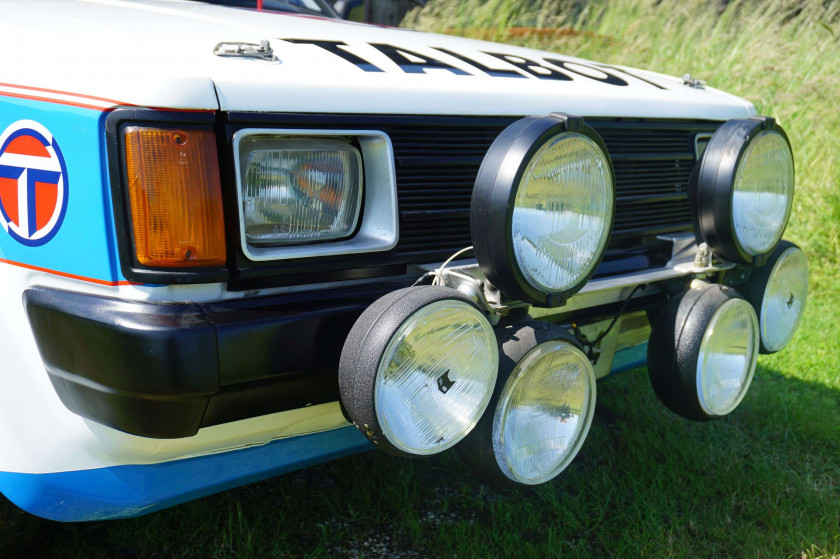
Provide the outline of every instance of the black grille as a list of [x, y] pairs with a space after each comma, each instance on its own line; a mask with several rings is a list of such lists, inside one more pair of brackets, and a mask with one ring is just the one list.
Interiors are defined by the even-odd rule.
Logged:
[[[400, 215], [400, 241], [396, 251], [402, 253], [437, 253], [456, 250], [470, 244], [469, 221], [470, 198], [475, 178], [483, 156], [496, 136], [515, 119], [478, 119], [454, 118], [448, 121], [440, 118], [435, 125], [403, 125], [385, 130], [392, 139], [395, 153]], [[695, 135], [713, 132], [719, 124], [705, 121], [682, 121], [586, 119], [601, 135], [609, 149], [615, 170], [618, 198], [611, 247], [630, 246], [639, 243], [639, 237], [691, 229], [691, 215], [686, 193], [690, 174], [695, 161]]]
[[[243, 259], [248, 269], [239, 269], [243, 277], [266, 277], [277, 274], [323, 274], [327, 271], [372, 269], [376, 266], [398, 266], [410, 263], [436, 262], [471, 244], [469, 225], [469, 208], [474, 181], [483, 158], [495, 138], [518, 117], [492, 117], [405, 115], [337, 115], [239, 113], [231, 115], [231, 133], [243, 126], [265, 126], [283, 128], [315, 128], [383, 131], [389, 136], [394, 149], [398, 194], [400, 235], [397, 247], [392, 251], [347, 259], [335, 258], [297, 264], [288, 268], [274, 262], [254, 263]], [[670, 247], [665, 243], [652, 242], [651, 237], [664, 233], [691, 230], [691, 214], [687, 197], [688, 182], [695, 160], [695, 140], [698, 134], [712, 134], [721, 123], [702, 120], [587, 118], [586, 122], [598, 131], [607, 145], [614, 165], [618, 195], [615, 222], [609, 250], [596, 276], [623, 273], [663, 264], [670, 255]]]

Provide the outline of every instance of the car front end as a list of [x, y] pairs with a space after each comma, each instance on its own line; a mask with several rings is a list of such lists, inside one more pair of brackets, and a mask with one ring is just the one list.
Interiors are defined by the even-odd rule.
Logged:
[[[711, 420], [732, 413], [750, 386], [758, 353], [782, 350], [795, 330], [807, 295], [807, 261], [798, 247], [782, 239], [793, 197], [793, 160], [786, 134], [772, 118], [758, 117], [749, 103], [699, 83], [522, 48], [294, 15], [262, 14], [193, 2], [73, 2], [8, 7], [13, 25], [3, 40], [20, 49], [0, 87], [0, 197], [5, 234], [0, 240], [2, 350], [10, 357], [0, 374], [0, 492], [23, 509], [50, 519], [73, 521], [135, 516], [228, 488], [373, 447], [399, 455], [422, 456], [456, 448], [481, 476], [502, 483], [527, 486], [553, 479], [576, 456], [591, 423], [598, 383], [612, 374], [647, 364], [655, 392], [670, 410], [692, 420]], [[35, 68], [24, 39], [48, 11], [50, 30], [66, 50]]]

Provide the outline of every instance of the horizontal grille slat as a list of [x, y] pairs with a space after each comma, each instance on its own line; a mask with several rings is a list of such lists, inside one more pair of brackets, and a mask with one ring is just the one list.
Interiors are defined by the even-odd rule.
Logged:
[[420, 190], [404, 192], [400, 192], [398, 198], [401, 203], [428, 203], [433, 205], [440, 201], [447, 201], [464, 200], [468, 206], [470, 204], [472, 186], [463, 188], [453, 188], [447, 191], [425, 192]]
[[450, 238], [452, 234], [457, 233], [470, 235], [467, 227], [439, 228], [434, 226], [435, 224], [428, 223], [428, 225], [431, 229], [430, 231], [422, 235], [412, 234], [407, 234], [405, 239], [402, 240], [405, 242], [418, 241], [427, 242], [431, 239], [438, 239], [447, 242], [451, 241], [456, 243], [460, 240]]
[[469, 207], [459, 208], [444, 207], [439, 209], [429, 209], [409, 211], [401, 211], [400, 216], [403, 221], [413, 221], [436, 220], [446, 219], [449, 220], [459, 219], [460, 220], [469, 219]]

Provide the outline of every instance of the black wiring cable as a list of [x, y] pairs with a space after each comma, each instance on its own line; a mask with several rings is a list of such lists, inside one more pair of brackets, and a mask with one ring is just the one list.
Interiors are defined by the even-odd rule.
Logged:
[[595, 346], [601, 342], [608, 334], [616, 324], [618, 320], [624, 313], [628, 305], [638, 290], [643, 290], [647, 288], [647, 284], [638, 284], [631, 292], [622, 305], [607, 328], [597, 336], [594, 340], [590, 341], [580, 330], [577, 324], [573, 323], [572, 328], [574, 336], [587, 350], [587, 357], [596, 364], [599, 355], [596, 353]]
[[[585, 347], [587, 356], [593, 364], [597, 363], [599, 353], [595, 347], [605, 338], [614, 327], [619, 319], [624, 313], [631, 300], [638, 291], [646, 289], [648, 285], [643, 283], [636, 285], [625, 300], [620, 308], [607, 328], [591, 341], [583, 334], [575, 322], [571, 324], [574, 337]], [[413, 287], [423, 284], [428, 277], [434, 277], [432, 285], [435, 285], [439, 278], [442, 278], [442, 273], [448, 264], [458, 256], [472, 249], [472, 247], [467, 247], [454, 254], [442, 264], [441, 268], [424, 274], [413, 283]]]
[[427, 278], [435, 276], [437, 274], [434, 272], [426, 272], [412, 284], [412, 287], [418, 286], [424, 283], [424, 282]]

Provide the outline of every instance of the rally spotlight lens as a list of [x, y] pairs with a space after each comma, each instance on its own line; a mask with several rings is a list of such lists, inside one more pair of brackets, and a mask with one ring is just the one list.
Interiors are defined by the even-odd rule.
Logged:
[[498, 353], [494, 332], [485, 315], [470, 301], [453, 289], [427, 286], [399, 290], [379, 299], [360, 316], [345, 342], [339, 368], [339, 385], [342, 401], [349, 416], [365, 435], [383, 450], [402, 455], [429, 455], [444, 451], [459, 442], [476, 424], [487, 406], [495, 384], [498, 366]]
[[493, 447], [503, 473], [516, 482], [531, 485], [547, 482], [564, 470], [578, 452], [588, 432], [593, 416], [596, 387], [593, 369], [588, 359], [579, 349], [564, 341], [554, 341], [541, 344], [528, 353], [516, 367], [502, 392], [495, 412], [493, 428]]
[[773, 353], [783, 349], [794, 335], [804, 310], [808, 289], [808, 264], [806, 255], [796, 244], [782, 240], [765, 265], [754, 270], [743, 288], [745, 296], [752, 304], [758, 314], [761, 346], [761, 353]]
[[737, 241], [748, 254], [755, 255], [766, 253], [773, 249], [781, 238], [791, 210], [794, 176], [793, 161], [790, 148], [785, 137], [775, 131], [763, 130], [748, 144], [737, 171], [733, 187], [732, 204], [733, 224]]
[[491, 352], [492, 331], [485, 317], [470, 304], [462, 301], [445, 300], [432, 303], [415, 312], [394, 334], [384, 352], [377, 371], [374, 400], [378, 420], [386, 437], [396, 442], [399, 449], [416, 454], [436, 453], [454, 445], [477, 421], [491, 394], [489, 379], [494, 377], [496, 359], [482, 359], [482, 352]]
[[543, 292], [555, 292], [568, 290], [576, 284], [582, 275], [588, 275], [597, 263], [599, 254], [609, 232], [613, 198], [611, 194], [611, 170], [605, 154], [593, 140], [581, 134], [565, 132], [554, 136], [537, 151], [526, 168], [515, 196], [511, 227], [516, 260], [527, 281], [534, 287]]
[[648, 369], [652, 385], [660, 400], [675, 413], [692, 420], [708, 420], [724, 416], [732, 412], [742, 400], [750, 385], [756, 365], [759, 343], [757, 318], [752, 306], [730, 287], [696, 282], [693, 287], [671, 300], [654, 323], [648, 349]]
[[580, 449], [590, 427], [594, 411], [596, 392], [594, 371], [588, 359], [565, 330], [558, 326], [537, 321], [530, 321], [506, 327], [500, 333], [499, 345], [503, 353], [499, 374], [499, 381], [487, 412], [477, 427], [458, 447], [461, 457], [479, 475], [488, 481], [505, 485], [536, 485], [553, 479], [569, 465]]
[[794, 186], [794, 168], [792, 152], [785, 132], [770, 118], [754, 117], [747, 119], [733, 119], [721, 125], [711, 139], [691, 180], [689, 189], [696, 225], [703, 239], [715, 253], [729, 260], [746, 264], [761, 263], [780, 241], [791, 211]]
[[490, 281], [508, 296], [542, 306], [558, 306], [583, 286], [602, 259], [612, 227], [615, 204], [615, 187], [613, 171], [606, 147], [598, 134], [578, 117], [554, 114], [546, 117], [527, 117], [514, 123], [504, 130], [494, 142], [485, 157], [477, 177], [471, 205], [471, 232], [477, 260]]
[[734, 410], [743, 398], [751, 381], [756, 366], [757, 348], [757, 319], [751, 306], [744, 299], [734, 298], [727, 301], [714, 313], [702, 339], [696, 368], [697, 390], [701, 407], [709, 416], [723, 416]]

